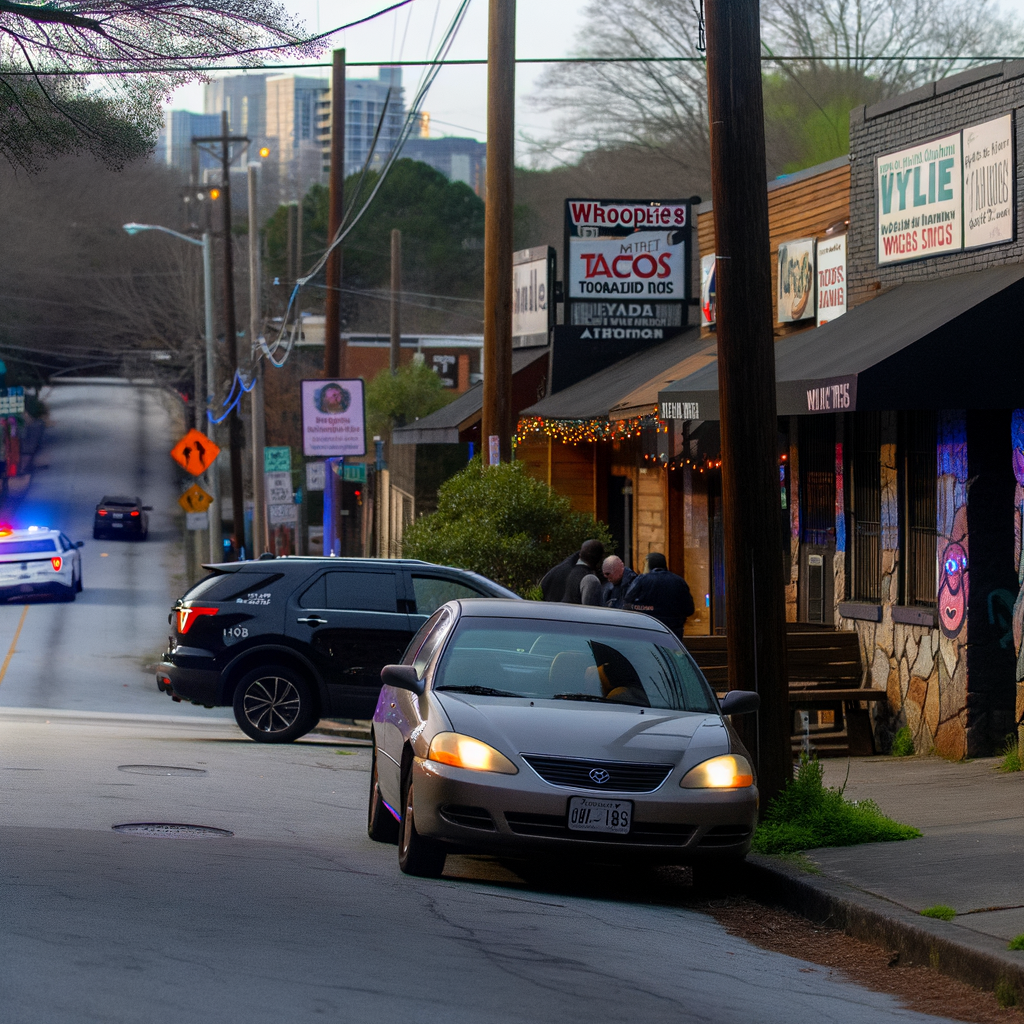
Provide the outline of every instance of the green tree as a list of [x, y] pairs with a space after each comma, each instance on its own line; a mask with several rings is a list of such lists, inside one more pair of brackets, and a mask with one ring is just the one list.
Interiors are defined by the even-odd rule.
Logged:
[[404, 533], [403, 555], [476, 571], [523, 595], [535, 586], [549, 568], [578, 548], [588, 538], [600, 539], [609, 551], [614, 545], [606, 525], [586, 514], [573, 511], [568, 499], [556, 493], [546, 484], [528, 475], [522, 463], [507, 463], [485, 468], [477, 456], [459, 473], [444, 483], [439, 490], [437, 511], [414, 522]]
[[369, 383], [366, 394], [367, 420], [371, 435], [389, 436], [393, 426], [401, 426], [428, 415], [446, 405], [453, 396], [444, 386], [440, 376], [422, 362], [415, 361], [399, 368], [395, 375], [386, 369], [377, 374]]

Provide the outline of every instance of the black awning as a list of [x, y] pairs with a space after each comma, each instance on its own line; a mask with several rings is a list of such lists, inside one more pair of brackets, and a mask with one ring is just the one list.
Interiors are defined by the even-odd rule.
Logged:
[[[962, 275], [902, 284], [823, 326], [785, 337], [775, 345], [777, 403], [779, 416], [864, 410], [1011, 408], [1024, 405], [1024, 265], [1013, 264]], [[719, 415], [717, 361], [659, 392], [659, 409], [662, 419], [717, 419]]]

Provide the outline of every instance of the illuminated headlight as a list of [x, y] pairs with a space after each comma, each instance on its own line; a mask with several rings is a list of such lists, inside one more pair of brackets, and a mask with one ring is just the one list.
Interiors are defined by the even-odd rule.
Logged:
[[698, 764], [683, 777], [680, 784], [683, 788], [710, 788], [721, 789], [744, 788], [754, 785], [753, 773], [750, 763], [741, 755], [729, 754], [715, 757]]
[[479, 771], [487, 771], [505, 774], [518, 774], [518, 769], [507, 757], [492, 747], [475, 738], [452, 732], [441, 732], [432, 739], [427, 756], [429, 760], [457, 767]]

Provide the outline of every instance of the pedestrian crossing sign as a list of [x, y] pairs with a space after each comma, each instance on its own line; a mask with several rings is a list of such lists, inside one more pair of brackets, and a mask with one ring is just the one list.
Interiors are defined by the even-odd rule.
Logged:
[[171, 450], [170, 455], [180, 466], [193, 475], [197, 476], [205, 471], [213, 463], [220, 451], [219, 447], [201, 432], [193, 428], [188, 431]]
[[214, 499], [198, 484], [194, 484], [179, 497], [178, 502], [186, 513], [205, 513]]

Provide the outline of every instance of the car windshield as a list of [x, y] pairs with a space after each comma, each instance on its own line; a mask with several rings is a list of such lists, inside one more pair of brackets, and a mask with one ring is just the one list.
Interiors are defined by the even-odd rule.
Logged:
[[57, 550], [56, 544], [53, 539], [35, 539], [31, 540], [14, 540], [0, 541], [0, 557], [7, 555], [12, 555], [53, 552]]
[[670, 710], [714, 713], [718, 710], [712, 691], [692, 659], [666, 635], [649, 630], [576, 623], [518, 619], [505, 621], [488, 617], [466, 617], [461, 620], [441, 660], [432, 689], [484, 696], [513, 696], [535, 699], [625, 704]]

